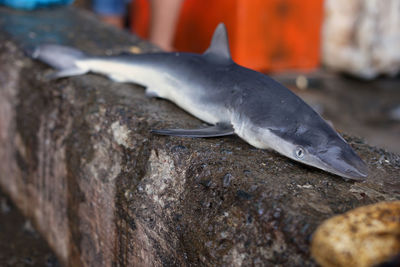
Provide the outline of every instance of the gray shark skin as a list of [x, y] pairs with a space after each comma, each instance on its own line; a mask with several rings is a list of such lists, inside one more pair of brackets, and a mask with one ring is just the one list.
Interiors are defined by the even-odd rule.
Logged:
[[294, 160], [349, 179], [362, 180], [367, 176], [367, 166], [339, 134], [306, 103], [284, 86], [265, 75], [238, 65], [231, 58], [225, 25], [221, 24], [216, 29], [210, 46], [204, 54], [180, 53], [167, 53], [133, 54], [104, 57], [90, 57], [75, 49], [57, 45], [42, 44], [33, 52], [32, 56], [58, 69], [50, 78], [60, 78], [83, 74], [89, 72], [99, 73], [119, 82], [130, 82], [145, 86], [147, 95], [166, 99], [171, 101], [194, 116], [212, 125], [202, 129], [172, 129], [152, 130], [155, 134], [191, 137], [210, 137], [236, 134], [250, 144], [260, 149], [271, 149]]

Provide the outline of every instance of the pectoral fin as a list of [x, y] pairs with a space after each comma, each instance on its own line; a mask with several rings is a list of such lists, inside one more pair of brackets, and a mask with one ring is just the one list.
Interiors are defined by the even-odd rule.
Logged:
[[222, 123], [217, 123], [216, 125], [204, 128], [196, 129], [169, 129], [151, 130], [151, 132], [156, 134], [163, 135], [175, 136], [184, 137], [191, 137], [195, 138], [206, 137], [214, 137], [230, 135], [234, 134], [234, 130], [232, 126], [233, 125]]

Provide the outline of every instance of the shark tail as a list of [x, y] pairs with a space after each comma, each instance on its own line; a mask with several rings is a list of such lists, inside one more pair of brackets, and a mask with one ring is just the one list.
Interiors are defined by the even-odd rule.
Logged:
[[39, 60], [49, 65], [58, 70], [50, 75], [48, 78], [52, 79], [56, 79], [64, 77], [74, 76], [83, 74], [88, 72], [89, 70], [78, 66], [76, 61], [82, 60], [89, 57], [81, 51], [71, 47], [53, 44], [44, 44], [35, 48], [29, 55], [33, 58]]

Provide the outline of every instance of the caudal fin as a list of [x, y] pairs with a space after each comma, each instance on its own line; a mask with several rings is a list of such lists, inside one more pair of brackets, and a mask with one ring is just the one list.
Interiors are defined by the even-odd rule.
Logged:
[[33, 58], [41, 61], [60, 71], [54, 73], [49, 76], [49, 78], [54, 79], [84, 74], [89, 71], [77, 66], [76, 62], [87, 57], [87, 55], [81, 51], [74, 48], [69, 47], [60, 45], [52, 44], [44, 44], [37, 47], [32, 51], [31, 56]]
[[85, 58], [87, 56], [83, 52], [73, 48], [65, 46], [53, 44], [44, 44], [35, 48], [31, 54], [32, 58], [37, 59], [55, 68], [61, 70], [67, 69], [72, 67], [76, 67], [75, 63], [77, 60]]

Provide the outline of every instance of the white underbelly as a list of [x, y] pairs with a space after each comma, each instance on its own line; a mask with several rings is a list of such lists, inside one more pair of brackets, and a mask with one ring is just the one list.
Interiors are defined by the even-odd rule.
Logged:
[[175, 77], [166, 72], [163, 72], [158, 69], [139, 65], [131, 64], [115, 61], [110, 61], [98, 59], [88, 59], [76, 62], [76, 66], [88, 69], [93, 72], [107, 76], [115, 80], [123, 82], [129, 82], [145, 86], [146, 90], [159, 97], [169, 100], [178, 106], [194, 116], [205, 122], [212, 124], [229, 121], [229, 116], [227, 111], [222, 107], [208, 103], [202, 103], [200, 99], [201, 93], [201, 88], [190, 88]]
[[75, 64], [79, 67], [88, 69], [92, 72], [104, 75], [110, 77], [118, 77], [120, 81], [126, 82], [130, 82], [146, 86], [148, 82], [158, 78], [156, 74], [151, 68], [147, 68], [139, 65], [130, 64], [123, 62], [105, 60], [97, 59], [84, 59], [86, 60], [77, 61]]

